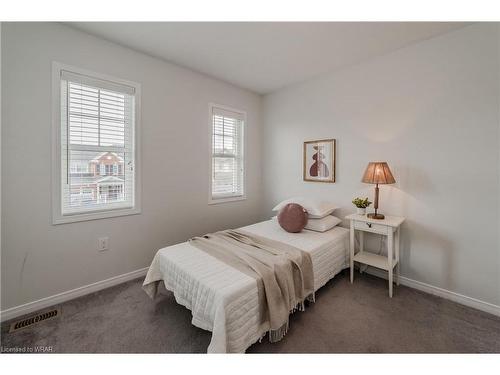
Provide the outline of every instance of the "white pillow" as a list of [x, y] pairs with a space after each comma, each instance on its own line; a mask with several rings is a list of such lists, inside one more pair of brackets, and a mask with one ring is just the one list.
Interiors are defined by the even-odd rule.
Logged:
[[309, 218], [322, 218], [332, 213], [338, 207], [334, 204], [332, 202], [323, 200], [323, 201], [301, 197], [295, 197], [283, 201], [276, 205], [272, 210], [275, 211], [279, 211], [286, 205], [290, 203], [295, 203], [300, 205], [306, 209], [309, 215]]
[[336, 217], [331, 215], [328, 215], [323, 218], [319, 219], [313, 219], [315, 218], [308, 219], [308, 221], [304, 229], [306, 229], [319, 232], [323, 232], [327, 231], [331, 229], [337, 225], [342, 222], [342, 220]]

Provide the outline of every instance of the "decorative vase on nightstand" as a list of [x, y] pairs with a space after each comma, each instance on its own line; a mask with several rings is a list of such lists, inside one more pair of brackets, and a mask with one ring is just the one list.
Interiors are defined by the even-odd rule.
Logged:
[[357, 214], [360, 215], [365, 215], [366, 213], [366, 208], [357, 208]]

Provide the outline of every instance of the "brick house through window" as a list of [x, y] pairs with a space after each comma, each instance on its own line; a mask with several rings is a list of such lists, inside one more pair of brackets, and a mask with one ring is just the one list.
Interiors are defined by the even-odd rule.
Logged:
[[124, 157], [118, 153], [109, 152], [90, 155], [86, 153], [78, 158], [72, 159], [72, 165], [70, 165], [71, 188], [71, 205], [91, 207], [103, 203], [107, 203], [120, 202], [124, 200]]

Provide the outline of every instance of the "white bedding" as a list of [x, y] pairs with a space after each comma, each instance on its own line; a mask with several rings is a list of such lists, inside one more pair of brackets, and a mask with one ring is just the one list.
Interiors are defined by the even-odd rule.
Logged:
[[[192, 324], [200, 328], [212, 331], [212, 339], [208, 349], [208, 353], [238, 353], [243, 352], [266, 333], [269, 328], [267, 323], [259, 324], [257, 284], [254, 279], [185, 242], [164, 248], [158, 251], [154, 258], [144, 282], [144, 288], [151, 296], [153, 282], [163, 280], [166, 288], [174, 293], [177, 302], [192, 311]], [[322, 286], [348, 265], [348, 229], [337, 227], [322, 233], [305, 230], [299, 233], [289, 233], [283, 230], [275, 220], [269, 220], [241, 228], [240, 229], [294, 246], [310, 253], [313, 265], [315, 291]]]

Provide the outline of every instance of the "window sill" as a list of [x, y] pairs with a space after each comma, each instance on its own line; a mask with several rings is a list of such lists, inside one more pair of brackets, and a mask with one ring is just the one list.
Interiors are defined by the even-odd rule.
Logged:
[[225, 203], [240, 201], [246, 200], [246, 195], [242, 195], [244, 196], [235, 196], [222, 198], [218, 198], [214, 199], [215, 198], [210, 198], [208, 204], [210, 205], [214, 205], [218, 204]]
[[70, 223], [85, 221], [96, 220], [115, 217], [124, 216], [134, 215], [142, 213], [140, 208], [128, 208], [126, 209], [120, 209], [98, 212], [94, 212], [78, 214], [70, 215], [54, 215], [53, 217], [52, 224], [55, 225]]

